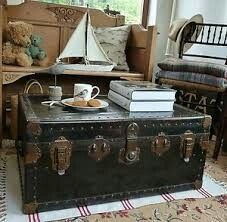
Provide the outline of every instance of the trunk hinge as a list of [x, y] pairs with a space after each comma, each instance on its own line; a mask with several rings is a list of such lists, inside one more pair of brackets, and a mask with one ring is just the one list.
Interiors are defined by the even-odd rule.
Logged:
[[140, 148], [138, 146], [137, 141], [139, 129], [139, 126], [135, 123], [131, 123], [128, 127], [126, 132], [127, 136], [126, 143], [126, 147], [121, 149], [120, 150], [119, 157], [119, 161], [120, 163], [129, 164], [127, 165], [132, 164], [138, 161], [139, 161]]
[[98, 162], [105, 158], [111, 151], [110, 145], [108, 141], [101, 136], [97, 136], [95, 139], [95, 140], [88, 148], [88, 155], [93, 159]]
[[166, 136], [164, 132], [160, 132], [157, 137], [155, 137], [151, 144], [151, 151], [155, 153], [156, 155], [161, 156], [170, 149], [170, 139]]

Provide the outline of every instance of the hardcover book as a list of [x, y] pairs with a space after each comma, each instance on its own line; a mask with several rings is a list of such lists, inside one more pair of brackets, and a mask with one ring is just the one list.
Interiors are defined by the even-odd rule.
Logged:
[[173, 111], [174, 100], [170, 100], [164, 101], [165, 100], [160, 101], [156, 100], [150, 101], [143, 100], [139, 101], [136, 101], [130, 100], [123, 96], [111, 90], [110, 90], [108, 94], [108, 98], [115, 103], [129, 111], [136, 112], [142, 112], [153, 111], [159, 112]]
[[125, 97], [130, 100], [159, 100], [157, 101], [164, 100], [171, 100], [171, 101], [175, 100], [175, 98], [176, 90], [172, 89], [156, 84], [152, 83], [148, 81], [111, 81], [110, 84], [110, 89], [115, 92]]

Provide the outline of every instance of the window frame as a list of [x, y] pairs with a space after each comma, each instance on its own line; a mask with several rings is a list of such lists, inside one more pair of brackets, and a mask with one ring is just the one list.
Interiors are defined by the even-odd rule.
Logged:
[[[148, 19], [149, 11], [150, 4], [151, 0], [143, 0], [143, 7], [142, 14], [141, 23], [143, 26], [143, 27], [147, 28]], [[24, 0], [24, 2], [28, 2], [32, 0]]]
[[148, 24], [148, 19], [149, 11], [151, 0], [143, 0], [143, 4], [142, 19], [142, 24], [146, 29]]

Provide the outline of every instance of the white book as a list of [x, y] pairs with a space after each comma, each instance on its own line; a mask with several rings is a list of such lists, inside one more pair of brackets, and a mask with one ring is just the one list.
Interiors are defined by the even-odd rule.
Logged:
[[151, 111], [154, 112], [169, 111], [173, 111], [174, 100], [170, 101], [147, 101], [132, 101], [117, 93], [111, 90], [110, 90], [108, 94], [108, 98], [115, 103], [129, 111], [133, 111], [134, 112], [138, 111], [143, 112]]
[[164, 100], [175, 100], [175, 98], [176, 90], [172, 89], [156, 84], [152, 83], [148, 81], [111, 81], [110, 84], [110, 89], [127, 98], [131, 100], [159, 100], [157, 101]]

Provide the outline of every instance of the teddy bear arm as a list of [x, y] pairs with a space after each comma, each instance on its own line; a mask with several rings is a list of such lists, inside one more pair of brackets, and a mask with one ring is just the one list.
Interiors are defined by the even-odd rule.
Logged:
[[11, 53], [5, 53], [7, 52], [3, 53], [2, 58], [3, 65], [4, 64], [9, 64], [7, 65], [11, 64], [15, 64], [16, 56], [15, 54]]
[[31, 56], [31, 53], [28, 47], [27, 49], [26, 47], [25, 52], [28, 56]]
[[13, 64], [15, 63], [16, 55], [13, 51], [13, 47], [11, 43], [7, 42], [3, 44], [2, 51], [2, 62], [5, 64]]
[[38, 56], [40, 52], [38, 47], [31, 45], [29, 49], [30, 49], [31, 57], [34, 59], [36, 59]]
[[39, 48], [39, 53], [43, 53], [46, 54], [45, 50], [41, 48]]
[[40, 50], [39, 55], [38, 53], [38, 58], [39, 60], [43, 60], [46, 56], [46, 52], [44, 50]]
[[16, 61], [17, 65], [25, 67], [28, 67], [32, 65], [33, 61], [33, 59], [25, 53], [19, 53], [16, 58]]

